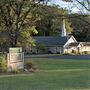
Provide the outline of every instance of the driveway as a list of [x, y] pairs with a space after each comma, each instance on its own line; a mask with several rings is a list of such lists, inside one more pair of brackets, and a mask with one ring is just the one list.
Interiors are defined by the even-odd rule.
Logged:
[[57, 55], [59, 54], [55, 55], [51, 54], [53, 55], [49, 54], [51, 55], [47, 54], [44, 54], [46, 55], [25, 55], [26, 58], [50, 58], [63, 59], [75, 59], [79, 60], [77, 59], [84, 60], [90, 60], [90, 55]]

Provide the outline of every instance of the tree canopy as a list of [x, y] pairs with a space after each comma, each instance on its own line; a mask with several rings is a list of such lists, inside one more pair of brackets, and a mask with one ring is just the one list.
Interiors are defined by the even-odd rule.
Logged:
[[24, 45], [25, 43], [27, 47], [28, 46], [34, 43], [33, 42], [31, 39], [31, 34], [33, 33], [37, 33], [37, 32], [33, 23], [36, 21], [35, 17], [33, 17], [33, 13], [38, 6], [38, 3], [35, 3], [34, 0], [3, 0], [1, 1], [0, 2], [0, 20], [1, 18], [0, 23], [0, 38], [4, 38], [3, 39], [2, 41], [9, 44], [8, 45], [8, 46], [15, 47], [20, 45], [21, 46], [26, 46]]

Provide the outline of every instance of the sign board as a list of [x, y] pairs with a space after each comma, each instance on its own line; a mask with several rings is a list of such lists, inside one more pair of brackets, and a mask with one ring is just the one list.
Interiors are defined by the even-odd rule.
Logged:
[[8, 60], [8, 71], [11, 71], [20, 69], [24, 69], [24, 53], [22, 52], [22, 48], [11, 48], [10, 47], [9, 52], [7, 56]]
[[22, 48], [9, 48], [9, 53], [21, 53], [22, 52]]
[[22, 62], [23, 58], [23, 53], [9, 53], [9, 63], [11, 63]]

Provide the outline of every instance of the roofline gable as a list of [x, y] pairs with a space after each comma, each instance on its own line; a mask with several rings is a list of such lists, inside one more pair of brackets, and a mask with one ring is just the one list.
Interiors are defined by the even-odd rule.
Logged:
[[74, 37], [75, 36], [70, 36], [66, 43], [64, 44], [64, 48], [71, 37], [72, 38], [74, 38], [73, 39], [77, 44], [77, 41]]
[[69, 37], [72, 38], [76, 41], [74, 42], [78, 42], [75, 38], [74, 36]]

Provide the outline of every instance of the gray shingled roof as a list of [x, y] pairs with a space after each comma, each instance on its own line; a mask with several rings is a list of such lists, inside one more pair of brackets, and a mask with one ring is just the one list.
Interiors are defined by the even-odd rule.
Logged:
[[42, 44], [49, 46], [60, 45], [58, 46], [62, 45], [65, 45], [66, 41], [67, 43], [68, 37], [64, 36], [66, 37], [56, 36], [37, 36], [32, 38], [35, 39], [37, 43]]
[[75, 46], [77, 47], [79, 44], [79, 42], [74, 42], [76, 43], [70, 43], [69, 46], [72, 46], [70, 47]]
[[85, 46], [90, 46], [90, 42], [80, 42]]

